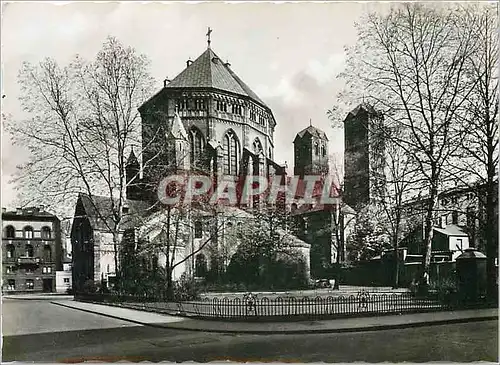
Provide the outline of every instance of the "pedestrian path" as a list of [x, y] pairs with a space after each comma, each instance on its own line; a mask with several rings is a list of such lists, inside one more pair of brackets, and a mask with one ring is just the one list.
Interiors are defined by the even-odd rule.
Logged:
[[438, 324], [458, 323], [481, 320], [498, 319], [498, 309], [485, 309], [394, 315], [323, 320], [279, 322], [243, 322], [193, 319], [159, 314], [98, 304], [70, 301], [55, 301], [51, 303], [79, 310], [99, 314], [140, 324], [164, 328], [213, 332], [267, 334], [280, 333], [327, 333], [364, 331], [424, 326]]

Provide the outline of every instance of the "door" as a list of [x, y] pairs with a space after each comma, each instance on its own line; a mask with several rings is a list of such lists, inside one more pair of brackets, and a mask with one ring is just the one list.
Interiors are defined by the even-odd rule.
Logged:
[[53, 279], [43, 279], [43, 292], [52, 292], [53, 288], [52, 290]]

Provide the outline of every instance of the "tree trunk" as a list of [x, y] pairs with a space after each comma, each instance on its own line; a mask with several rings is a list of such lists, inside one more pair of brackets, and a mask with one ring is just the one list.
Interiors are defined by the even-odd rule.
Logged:
[[498, 256], [496, 239], [498, 233], [494, 232], [495, 220], [494, 183], [492, 178], [488, 178], [486, 196], [486, 215], [485, 234], [486, 238], [487, 274], [487, 294], [489, 299], [498, 299], [498, 294], [496, 281], [497, 277], [497, 270], [495, 264], [495, 260]]
[[434, 213], [436, 209], [438, 201], [438, 191], [437, 184], [433, 183], [432, 184], [430, 189], [430, 193], [425, 222], [425, 245], [424, 250], [425, 248], [423, 263], [419, 285], [420, 290], [426, 291], [429, 283], [430, 273], [430, 267], [432, 252], [433, 230], [433, 223]]
[[168, 301], [173, 301], [174, 299], [174, 293], [172, 275], [172, 270], [169, 268], [167, 268], [166, 273], [167, 273], [166, 284], [166, 296]]

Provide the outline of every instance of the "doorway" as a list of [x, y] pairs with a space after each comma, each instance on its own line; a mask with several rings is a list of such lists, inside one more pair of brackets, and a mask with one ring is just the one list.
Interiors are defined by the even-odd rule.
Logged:
[[52, 292], [53, 283], [53, 279], [43, 279], [43, 292]]

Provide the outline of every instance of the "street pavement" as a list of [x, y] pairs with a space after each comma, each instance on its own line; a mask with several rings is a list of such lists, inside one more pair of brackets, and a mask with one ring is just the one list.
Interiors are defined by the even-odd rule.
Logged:
[[496, 362], [498, 358], [498, 320], [487, 320], [441, 325], [358, 332], [311, 334], [265, 334], [209, 333], [201, 331], [189, 331], [140, 325], [117, 319], [53, 304], [49, 301], [27, 301], [3, 299], [3, 361], [73, 362], [86, 361], [106, 362], [119, 360], [136, 361], [186, 361], [193, 360], [199, 362], [229, 360], [233, 361], [336, 362], [365, 361], [369, 362], [392, 361], [422, 362], [427, 361], [485, 361]]

